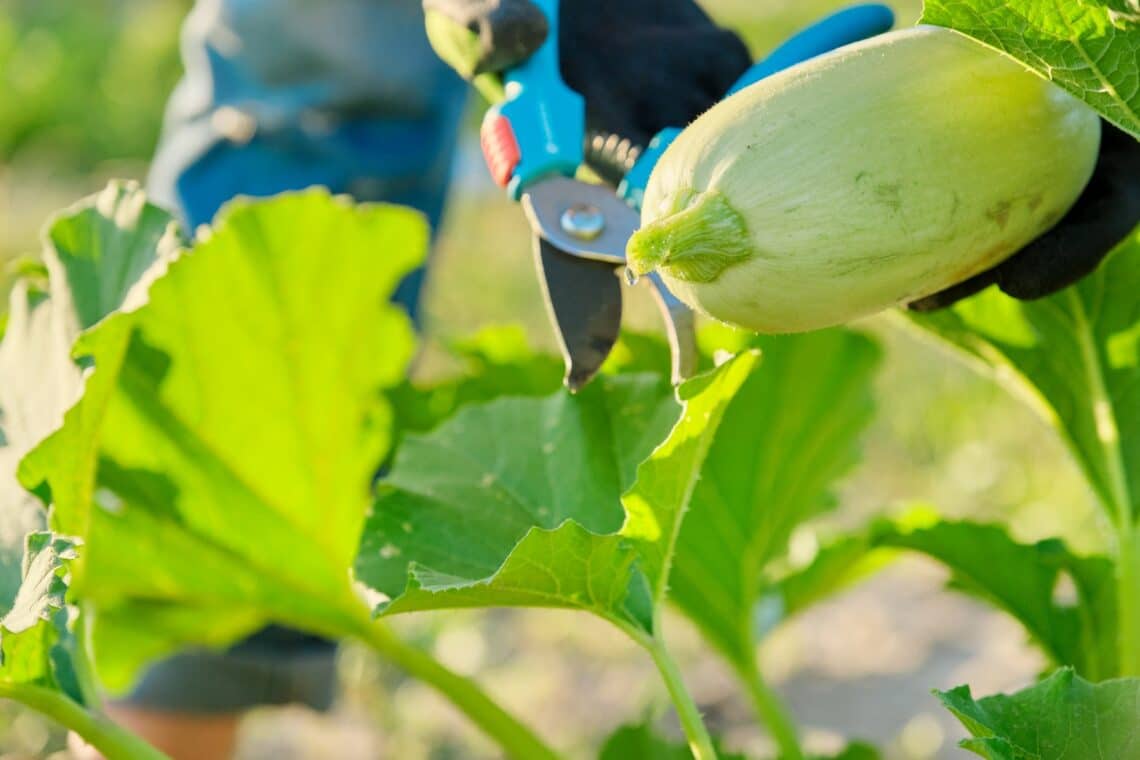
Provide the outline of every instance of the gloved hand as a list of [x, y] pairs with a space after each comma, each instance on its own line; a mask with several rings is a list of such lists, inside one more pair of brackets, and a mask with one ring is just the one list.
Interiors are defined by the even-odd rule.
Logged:
[[[752, 62], [748, 49], [736, 34], [717, 27], [693, 0], [564, 0], [560, 4], [559, 35], [561, 72], [566, 83], [586, 99], [587, 130], [596, 135], [614, 136], [627, 148], [644, 146], [661, 128], [686, 125], [722, 97]], [[481, 74], [500, 72], [532, 54], [544, 42], [548, 27], [542, 12], [527, 0], [423, 0], [429, 33], [437, 53], [462, 75], [469, 79]]]
[[1140, 142], [1122, 130], [1103, 121], [1101, 150], [1092, 178], [1075, 205], [1056, 226], [999, 265], [945, 290], [909, 304], [908, 309], [925, 312], [945, 308], [994, 284], [1007, 294], [1022, 301], [1044, 297], [1073, 284], [1094, 270], [1100, 263], [1140, 222]]
[[470, 80], [479, 75], [498, 73], [526, 59], [542, 45], [548, 32], [546, 15], [528, 0], [422, 0], [428, 35], [437, 54], [464, 78]]

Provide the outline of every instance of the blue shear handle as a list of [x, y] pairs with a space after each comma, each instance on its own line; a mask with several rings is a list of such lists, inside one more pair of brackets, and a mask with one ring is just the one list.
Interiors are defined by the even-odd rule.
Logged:
[[517, 201], [526, 188], [536, 180], [552, 174], [573, 176], [584, 161], [585, 105], [583, 97], [569, 88], [561, 78], [558, 42], [559, 0], [531, 0], [546, 14], [549, 31], [545, 42], [531, 57], [503, 75], [508, 99], [497, 107], [499, 113], [509, 121], [518, 145], [520, 160], [508, 185], [508, 194]]
[[877, 4], [868, 4], [849, 7], [832, 14], [788, 39], [767, 57], [748, 70], [726, 94], [731, 95], [758, 81], [799, 63], [831, 51], [837, 48], [889, 31], [894, 23], [894, 14], [889, 7]]
[[[879, 4], [863, 4], [849, 7], [824, 18], [789, 38], [764, 59], [753, 65], [729, 90], [726, 97], [758, 81], [799, 63], [829, 52], [837, 48], [889, 31], [894, 23], [894, 15], [889, 7]], [[635, 208], [640, 209], [646, 185], [657, 161], [682, 130], [675, 127], [662, 130], [654, 138], [618, 188], [619, 195]]]

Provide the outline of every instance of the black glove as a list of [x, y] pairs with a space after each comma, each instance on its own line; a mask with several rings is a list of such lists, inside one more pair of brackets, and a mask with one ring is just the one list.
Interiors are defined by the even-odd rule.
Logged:
[[[586, 99], [587, 129], [595, 136], [594, 147], [605, 144], [609, 163], [628, 163], [634, 148], [644, 146], [662, 127], [686, 125], [720, 99], [752, 62], [747, 48], [737, 35], [716, 26], [693, 0], [564, 0], [560, 3], [559, 36], [561, 72], [566, 83]], [[500, 71], [526, 58], [544, 42], [547, 28], [542, 12], [526, 0], [424, 0], [430, 37], [437, 52], [465, 78]], [[601, 158], [597, 151], [588, 151], [587, 161], [595, 166]], [[605, 178], [616, 179], [611, 166]]]
[[932, 311], [947, 307], [994, 284], [1013, 298], [1032, 300], [1052, 294], [1076, 282], [1097, 268], [1100, 262], [1140, 224], [1140, 140], [1104, 121], [1100, 153], [1092, 178], [1077, 202], [1055, 227], [997, 266], [945, 290], [909, 304], [908, 308], [917, 311]]
[[429, 36], [438, 55], [468, 81], [477, 75], [500, 72], [526, 59], [541, 46], [548, 32], [546, 15], [528, 0], [422, 0]]

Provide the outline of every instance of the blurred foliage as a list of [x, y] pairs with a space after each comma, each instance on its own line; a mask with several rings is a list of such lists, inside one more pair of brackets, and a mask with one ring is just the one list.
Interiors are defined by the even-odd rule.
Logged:
[[[180, 24], [194, 0], [0, 0], [0, 293], [11, 280], [4, 271], [3, 261], [32, 250], [40, 222], [52, 211], [103, 186], [112, 176], [141, 179], [159, 136], [165, 102], [180, 73], [178, 42]], [[836, 0], [703, 0], [702, 4], [724, 24], [740, 30], [758, 55], [772, 48], [783, 37], [821, 15], [845, 4]], [[917, 18], [920, 0], [894, 0], [901, 24], [910, 24]], [[467, 120], [473, 131], [479, 120]]]
[[164, 102], [178, 76], [177, 25], [189, 6], [187, 0], [6, 0], [0, 4], [0, 154], [4, 163], [16, 160], [48, 160], [73, 172], [89, 171], [103, 161], [114, 159], [146, 159], [152, 150], [158, 133]]
[[[179, 25], [193, 0], [0, 0], [0, 141], [0, 162], [28, 159], [44, 160], [77, 173], [88, 171], [109, 160], [148, 158], [156, 142], [165, 101], [180, 72], [177, 44]], [[780, 39], [843, 3], [826, 0], [772, 0], [760, 3], [743, 0], [707, 0], [703, 4], [724, 24], [740, 30], [758, 55], [774, 46]], [[897, 0], [888, 3], [896, 10], [901, 25], [913, 23], [919, 12], [920, 0]]]

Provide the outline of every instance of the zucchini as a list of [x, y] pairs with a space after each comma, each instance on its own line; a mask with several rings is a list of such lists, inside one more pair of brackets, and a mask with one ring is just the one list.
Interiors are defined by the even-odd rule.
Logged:
[[722, 101], [690, 125], [666, 151], [650, 177], [644, 198], [641, 229], [629, 240], [627, 255], [632, 275], [658, 271], [675, 294], [693, 308], [721, 320], [764, 333], [804, 331], [838, 324], [940, 291], [997, 264], [1052, 227], [1075, 202], [1091, 176], [1099, 150], [1100, 119], [1092, 109], [1009, 58], [948, 29], [921, 26], [885, 34], [811, 60], [759, 82]]

